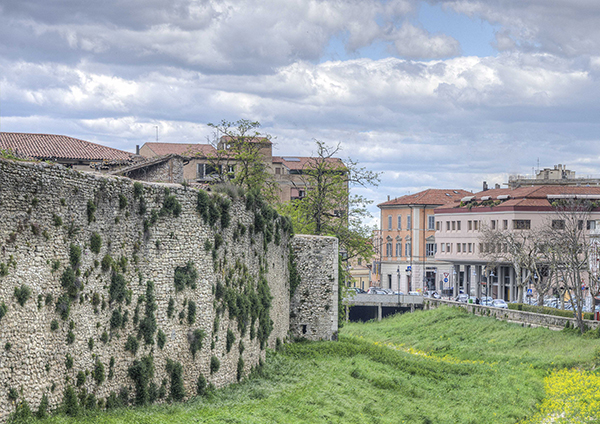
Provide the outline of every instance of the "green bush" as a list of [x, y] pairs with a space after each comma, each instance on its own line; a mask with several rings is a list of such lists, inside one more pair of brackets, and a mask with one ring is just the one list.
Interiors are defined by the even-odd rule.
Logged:
[[127, 283], [123, 275], [114, 271], [111, 277], [111, 283], [109, 289], [109, 298], [111, 302], [116, 301], [120, 303], [127, 298]]
[[194, 323], [196, 319], [196, 305], [194, 301], [190, 300], [188, 303], [188, 309], [187, 320], [190, 325]]
[[220, 367], [220, 363], [219, 359], [216, 356], [212, 355], [210, 361], [210, 373], [213, 374], [218, 371]]
[[62, 407], [61, 406], [62, 412], [66, 415], [73, 417], [79, 415], [79, 403], [77, 395], [73, 387], [68, 385], [64, 391]]
[[132, 365], [128, 369], [128, 376], [134, 381], [135, 387], [135, 401], [136, 405], [145, 405], [151, 402], [152, 398], [156, 399], [156, 396], [150, 396], [151, 394], [150, 386], [154, 375], [154, 371], [153, 356], [146, 356], [139, 360], [135, 360]]
[[138, 182], [134, 182], [133, 186], [134, 190], [134, 197], [137, 198], [141, 197], [143, 194], [143, 187], [142, 183]]
[[201, 329], [197, 329], [192, 332], [188, 332], [188, 340], [193, 358], [195, 358], [196, 352], [202, 348], [203, 341], [205, 337], [205, 332]]
[[144, 338], [145, 344], [154, 344], [154, 333], [156, 332], [157, 326], [155, 314], [157, 307], [154, 294], [154, 283], [148, 280], [147, 285], [145, 299], [146, 304], [145, 311], [145, 316], [140, 322], [140, 332]]
[[185, 389], [182, 376], [183, 369], [181, 363], [170, 360], [172, 359], [167, 359], [166, 366], [166, 370], [170, 377], [170, 399], [176, 401], [181, 401], [185, 396]]
[[56, 300], [55, 309], [62, 319], [65, 320], [69, 317], [70, 310], [71, 300], [70, 296], [67, 294], [63, 294]]
[[31, 296], [31, 290], [28, 286], [23, 284], [19, 287], [15, 287], [14, 291], [14, 295], [18, 302], [20, 306], [24, 306], [27, 301]]
[[76, 383], [77, 387], [80, 387], [85, 384], [86, 378], [86, 376], [84, 372], [83, 371], [79, 371], [77, 374], [76, 379]]
[[201, 216], [205, 224], [208, 222], [209, 216], [209, 208], [210, 198], [208, 194], [203, 190], [199, 190], [198, 192], [196, 210]]
[[67, 353], [65, 361], [65, 365], [67, 369], [71, 369], [73, 366], [73, 359], [71, 355]]
[[232, 330], [230, 329], [227, 330], [226, 343], [226, 349], [227, 353], [229, 353], [235, 341], [235, 336]]
[[92, 373], [92, 375], [97, 384], [100, 385], [105, 381], [105, 369], [103, 363], [99, 360], [97, 360], [95, 364], [94, 369]]
[[172, 318], [174, 314], [175, 310], [175, 302], [173, 298], [171, 296], [169, 299], [167, 310], [167, 316], [168, 318]]
[[188, 261], [188, 263], [183, 267], [175, 267], [174, 280], [175, 288], [178, 292], [182, 290], [186, 287], [188, 287], [192, 289], [196, 289], [196, 281], [198, 277], [198, 274], [192, 261]]
[[90, 243], [90, 250], [94, 253], [99, 254], [101, 249], [102, 241], [101, 237], [98, 233], [94, 232], [91, 236]]
[[121, 209], [121, 210], [126, 208], [128, 203], [127, 198], [125, 195], [121, 194], [119, 194], [119, 209]]
[[240, 356], [238, 359], [237, 367], [236, 376], [237, 381], [241, 381], [241, 380], [243, 376], [244, 366], [244, 362], [242, 357]]
[[129, 335], [125, 345], [125, 350], [132, 353], [135, 356], [137, 352], [139, 347], [139, 343], [137, 339], [132, 335]]
[[200, 374], [197, 381], [197, 395], [199, 396], [203, 396], [206, 394], [207, 384], [206, 378], [201, 374]]
[[95, 204], [92, 200], [88, 200], [87, 205], [87, 212], [88, 224], [95, 221], [95, 211], [97, 210], [97, 206]]
[[110, 270], [113, 265], [114, 262], [111, 256], [107, 254], [103, 257], [101, 264], [101, 268], [103, 272], [108, 272], [106, 271]]
[[81, 249], [78, 245], [70, 244], [69, 251], [69, 256], [71, 265], [73, 269], [75, 269], [80, 265], [81, 255]]
[[5, 303], [3, 302], [1, 303], [0, 304], [0, 321], [6, 314], [8, 309]]
[[157, 335], [157, 344], [160, 349], [163, 349], [166, 342], [167, 337], [166, 336], [162, 329], [159, 329]]
[[56, 227], [61, 227], [63, 223], [62, 218], [59, 216], [55, 214], [53, 214], [53, 225]]

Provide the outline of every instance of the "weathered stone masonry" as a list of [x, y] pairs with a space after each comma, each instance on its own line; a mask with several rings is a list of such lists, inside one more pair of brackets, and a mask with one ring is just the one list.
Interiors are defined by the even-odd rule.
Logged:
[[[127, 178], [98, 176], [44, 163], [22, 163], [0, 160], [0, 361], [0, 419], [4, 421], [16, 403], [25, 400], [35, 410], [45, 394], [52, 408], [61, 403], [66, 387], [73, 386], [78, 394], [86, 391], [102, 403], [112, 394], [128, 388], [132, 399], [136, 394], [135, 384], [127, 373], [135, 360], [152, 357], [155, 370], [152, 382], [169, 396], [171, 379], [165, 368], [168, 359], [182, 364], [185, 397], [194, 396], [199, 375], [218, 387], [234, 382], [264, 359], [264, 349], [293, 334], [313, 339], [333, 339], [337, 333], [337, 239], [295, 236], [293, 246], [301, 281], [290, 306], [288, 258], [290, 247], [289, 224], [266, 206], [246, 198], [231, 200], [223, 194], [211, 195], [205, 209], [199, 208], [199, 192], [179, 185], [135, 183]], [[96, 379], [99, 362], [105, 368], [104, 379]], [[174, 284], [176, 267], [180, 271], [179, 291]], [[201, 342], [195, 355], [191, 352], [195, 340]], [[147, 292], [149, 280], [153, 282], [153, 291]], [[70, 307], [67, 318], [64, 312], [68, 303]], [[9, 392], [20, 397], [16, 402]]]

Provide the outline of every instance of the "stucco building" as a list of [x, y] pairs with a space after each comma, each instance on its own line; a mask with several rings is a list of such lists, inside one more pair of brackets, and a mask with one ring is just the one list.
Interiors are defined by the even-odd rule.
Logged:
[[380, 229], [375, 237], [375, 244], [377, 256], [374, 266], [374, 270], [382, 288], [386, 288], [407, 293], [411, 291], [438, 290], [444, 286], [444, 278], [447, 278], [452, 267], [450, 263], [436, 258], [435, 221], [434, 208], [473, 194], [467, 191], [458, 189], [429, 189], [421, 192], [392, 199], [378, 205], [381, 211], [380, 216]]
[[[436, 258], [452, 264], [450, 287], [454, 287], [454, 295], [461, 289], [465, 293], [477, 296], [488, 295], [508, 301], [517, 300], [517, 288], [516, 273], [511, 264], [507, 263], [495, 264], [493, 270], [487, 269], [486, 246], [481, 236], [483, 228], [517, 231], [535, 231], [557, 220], [556, 210], [551, 203], [557, 199], [582, 198], [590, 200], [600, 200], [600, 187], [588, 187], [545, 185], [507, 189], [493, 189], [471, 194], [448, 204], [435, 209], [436, 232], [435, 237], [438, 246]], [[590, 214], [586, 226], [589, 236], [597, 236], [596, 221], [600, 219], [600, 212], [595, 208]], [[491, 270], [494, 274], [489, 277], [490, 281], [487, 285], [488, 274]]]

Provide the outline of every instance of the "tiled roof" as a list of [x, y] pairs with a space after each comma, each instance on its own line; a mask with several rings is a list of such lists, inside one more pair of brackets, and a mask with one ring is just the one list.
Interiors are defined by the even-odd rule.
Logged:
[[[462, 208], [472, 210], [489, 207], [492, 201], [494, 207], [508, 207], [543, 208], [551, 206], [551, 201], [548, 200], [548, 196], [557, 195], [590, 195], [600, 197], [600, 186], [575, 186], [553, 185], [545, 185], [539, 186], [521, 187], [513, 189], [508, 188], [500, 189], [491, 189], [472, 194], [473, 198], [470, 202], [463, 204]], [[438, 209], [460, 208], [460, 198], [451, 205], [446, 205]]]
[[272, 143], [269, 138], [265, 137], [254, 137], [252, 136], [240, 137], [222, 136], [220, 139], [221, 142], [226, 142], [233, 139], [239, 140], [242, 139], [247, 139], [247, 141], [251, 143], [272, 144]]
[[154, 152], [156, 155], [161, 156], [169, 154], [174, 154], [187, 157], [201, 155], [199, 156], [204, 156], [215, 153], [217, 151], [211, 144], [175, 143], [147, 142], [144, 145]]
[[19, 156], [24, 157], [46, 160], [58, 160], [62, 159], [73, 160], [88, 160], [92, 161], [113, 160], [123, 160], [128, 161], [132, 159], [133, 154], [131, 153], [108, 147], [82, 140], [62, 135], [0, 132], [0, 148], [10, 150]]
[[456, 200], [460, 201], [462, 197], [474, 195], [471, 192], [460, 189], [428, 189], [417, 193], [408, 195], [407, 195], [390, 200], [377, 205], [379, 207], [383, 207], [401, 205], [411, 205], [415, 204], [422, 205], [443, 205], [454, 202]]
[[[273, 163], [281, 164], [285, 166], [291, 170], [301, 170], [308, 166], [315, 163], [317, 158], [311, 157], [288, 156], [278, 157], [274, 156], [272, 159]], [[326, 162], [336, 166], [342, 167], [346, 168], [342, 160], [338, 158], [325, 158]]]

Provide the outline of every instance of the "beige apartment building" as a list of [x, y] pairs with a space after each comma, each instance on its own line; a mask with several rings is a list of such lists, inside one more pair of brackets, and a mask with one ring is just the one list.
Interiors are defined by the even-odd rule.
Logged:
[[[227, 143], [228, 137], [222, 137], [217, 149], [210, 144], [186, 143], [172, 143], [150, 142], [144, 144], [139, 150], [139, 154], [147, 158], [157, 158], [163, 156], [175, 154], [185, 158], [183, 173], [184, 180], [189, 183], [210, 183], [215, 180], [214, 157], [224, 157], [223, 166], [229, 167], [228, 172], [235, 172], [235, 160], [226, 160]], [[273, 176], [279, 187], [279, 201], [283, 203], [291, 200], [304, 198], [307, 188], [302, 174], [306, 168], [311, 166], [315, 158], [295, 156], [272, 156], [272, 142], [266, 138], [257, 138], [256, 142], [260, 144], [260, 151], [269, 171]], [[338, 158], [327, 158], [326, 161], [336, 169], [346, 169], [342, 160]]]
[[[484, 227], [514, 231], [534, 231], [557, 217], [551, 202], [557, 199], [579, 196], [588, 199], [600, 199], [600, 187], [553, 186], [552, 185], [523, 187], [514, 189], [492, 189], [465, 196], [461, 199], [435, 209], [437, 254], [436, 259], [452, 264], [449, 286], [455, 295], [462, 291], [467, 294], [478, 296], [487, 295], [509, 301], [517, 300], [516, 272], [509, 263], [500, 264], [493, 269], [486, 269], [487, 261], [483, 251], [485, 247], [481, 240], [481, 232]], [[590, 216], [587, 226], [590, 236], [597, 237], [596, 220], [600, 220], [600, 212], [593, 211]], [[487, 283], [488, 273], [491, 273], [489, 286]]]
[[434, 209], [440, 206], [472, 194], [466, 190], [440, 189], [428, 189], [421, 192], [392, 199], [378, 205], [381, 211], [380, 216], [380, 229], [375, 235], [374, 239], [376, 254], [376, 259], [374, 263], [374, 277], [379, 283], [381, 287], [406, 293], [413, 291], [437, 290], [443, 284], [444, 276], [451, 272], [452, 265], [448, 262], [436, 258], [435, 222]]

